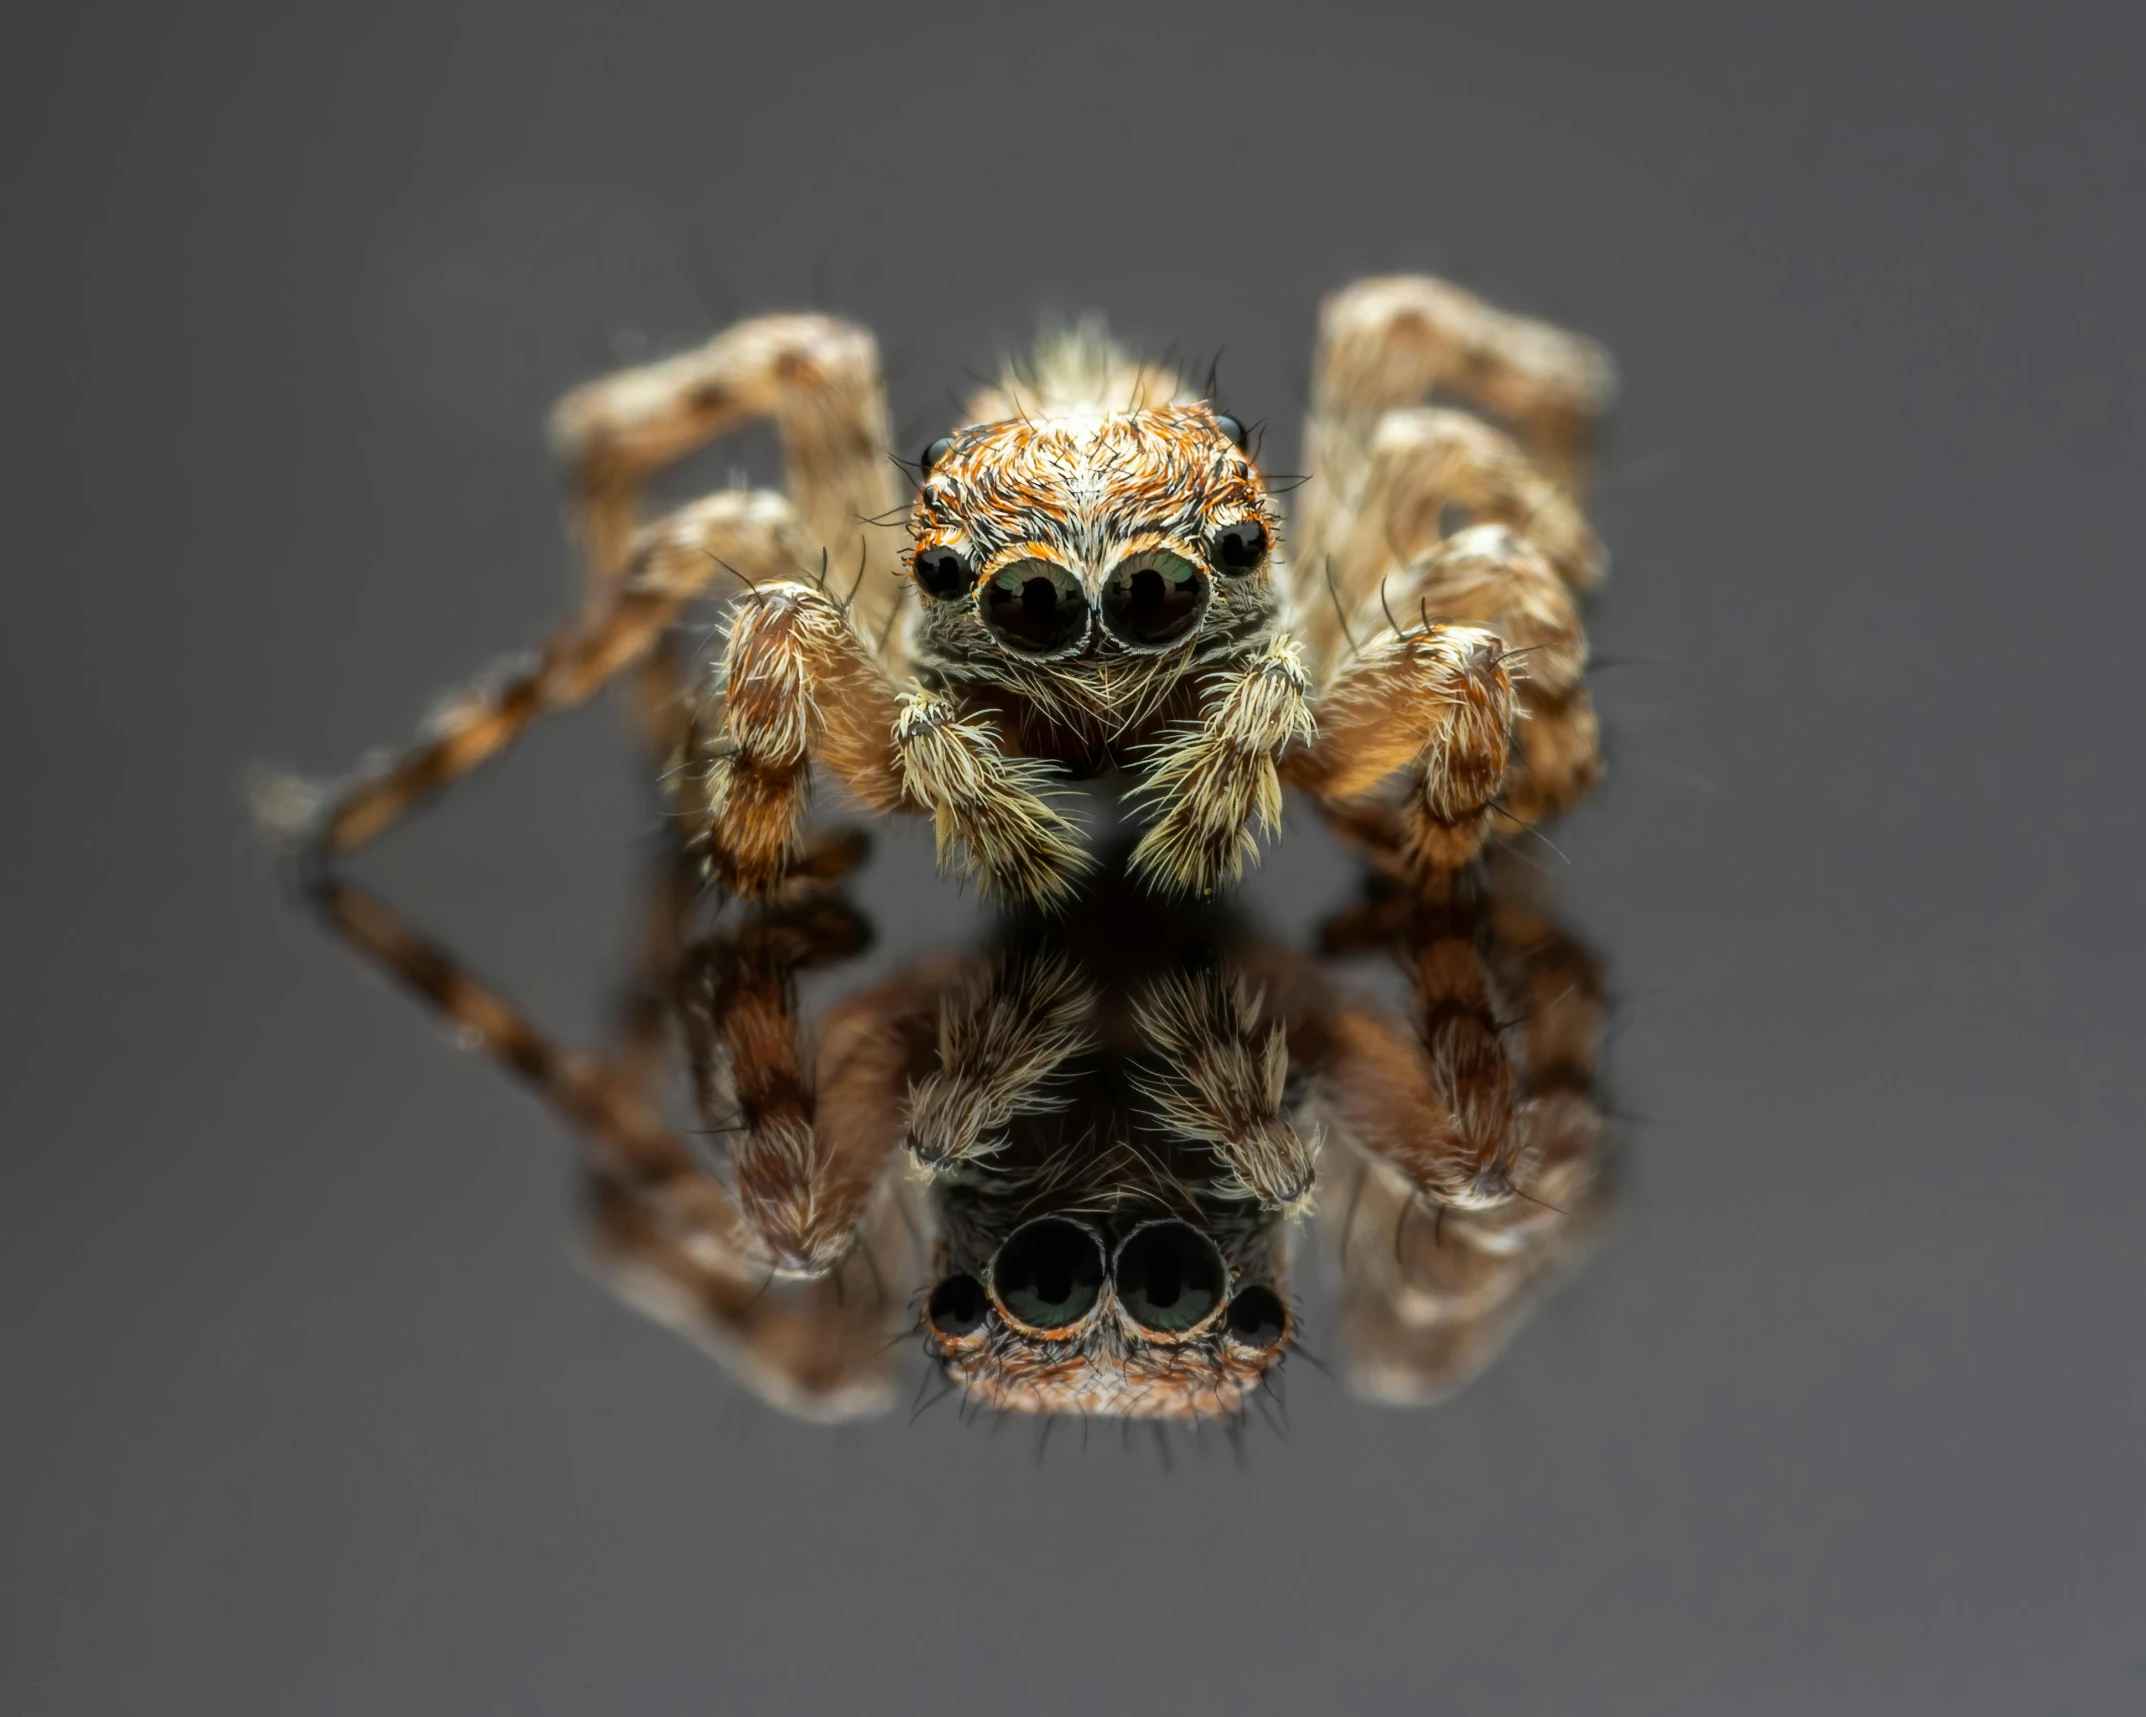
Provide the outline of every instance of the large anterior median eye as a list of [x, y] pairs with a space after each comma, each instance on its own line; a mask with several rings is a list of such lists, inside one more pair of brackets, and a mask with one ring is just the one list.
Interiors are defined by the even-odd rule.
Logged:
[[1002, 567], [980, 592], [979, 605], [984, 622], [1001, 640], [1019, 651], [1041, 654], [1055, 653], [1078, 643], [1087, 632], [1089, 609], [1079, 582], [1068, 569], [1042, 559], [1023, 559]]
[[1181, 1221], [1162, 1221], [1139, 1228], [1123, 1244], [1114, 1263], [1113, 1278], [1121, 1304], [1132, 1320], [1150, 1333], [1181, 1336], [1209, 1322], [1223, 1298], [1227, 1273], [1219, 1250], [1210, 1238]]
[[1042, 1218], [1018, 1228], [1002, 1246], [991, 1264], [991, 1292], [1006, 1320], [1034, 1335], [1060, 1334], [1079, 1324], [1097, 1304], [1104, 1275], [1104, 1259], [1099, 1241], [1084, 1228], [1061, 1218]]
[[1162, 644], [1185, 634], [1197, 620], [1207, 604], [1208, 584], [1205, 574], [1194, 563], [1165, 549], [1150, 549], [1129, 556], [1115, 567], [1104, 587], [1101, 602], [1104, 623], [1113, 635], [1125, 642], [1142, 645]]

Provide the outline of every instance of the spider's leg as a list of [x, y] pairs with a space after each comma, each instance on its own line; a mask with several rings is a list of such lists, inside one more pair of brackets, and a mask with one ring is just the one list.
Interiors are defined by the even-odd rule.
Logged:
[[[1591, 698], [1584, 682], [1589, 647], [1574, 597], [1534, 541], [1504, 526], [1483, 525], [1458, 532], [1396, 573], [1381, 599], [1358, 613], [1356, 636], [1375, 636], [1389, 610], [1404, 618], [1479, 626], [1496, 634], [1505, 652], [1516, 704], [1515, 756], [1500, 808], [1506, 818], [1530, 824], [1578, 801], [1601, 774], [1599, 732]], [[1491, 832], [1512, 832], [1510, 824], [1500, 823]]]
[[[1584, 951], [1533, 915], [1459, 901], [1449, 892], [1444, 900], [1418, 904], [1394, 930], [1393, 951], [1413, 981], [1417, 1015], [1411, 1023], [1359, 1002], [1339, 1003], [1318, 1023], [1310, 1104], [1331, 1131], [1321, 1202], [1349, 1214], [1332, 1238], [1341, 1254], [1344, 1350], [1352, 1384], [1361, 1392], [1398, 1403], [1434, 1400], [1464, 1385], [1504, 1346], [1549, 1278], [1584, 1249], [1608, 1203], [1599, 1167], [1600, 1119], [1591, 1095], [1599, 1037], [1599, 981]], [[1503, 1016], [1517, 999], [1529, 1009], [1520, 1021]]]
[[1220, 1188], [1268, 1207], [1300, 1214], [1309, 1205], [1317, 1172], [1317, 1133], [1299, 1131], [1284, 1105], [1288, 1067], [1288, 1022], [1243, 970], [1206, 967], [1170, 974], [1136, 999], [1134, 1012], [1144, 1039], [1157, 1053], [1154, 1063], [1136, 1082], [1168, 1133], [1206, 1145], [1218, 1159]]
[[1310, 741], [1313, 732], [1309, 680], [1298, 644], [1282, 634], [1251, 660], [1216, 680], [1198, 725], [1173, 737], [1157, 750], [1136, 796], [1159, 811], [1131, 857], [1132, 870], [1154, 886], [1171, 893], [1203, 895], [1241, 874], [1247, 861], [1257, 859], [1259, 830], [1272, 831], [1279, 821], [1281, 798], [1277, 760], [1286, 748]]
[[729, 1190], [701, 1169], [687, 1145], [646, 1098], [605, 1063], [557, 1044], [510, 1002], [479, 983], [447, 952], [417, 935], [380, 901], [329, 875], [314, 884], [314, 900], [325, 922], [357, 953], [396, 979], [469, 1044], [526, 1084], [585, 1141], [588, 1238], [594, 1259], [620, 1296], [697, 1343], [772, 1404], [807, 1416], [837, 1419], [890, 1406], [897, 1381], [888, 1341], [904, 1321], [903, 1307], [878, 1293], [867, 1246], [882, 1260], [900, 1258], [906, 1231], [892, 1210], [870, 1227], [840, 1278], [771, 1285], [769, 1253]]
[[1006, 1127], [1017, 1116], [1052, 1109], [1062, 1097], [1058, 1082], [1064, 1064], [1091, 1044], [1089, 1021], [1096, 999], [1068, 960], [1012, 957], [987, 969], [976, 980], [948, 991], [940, 1000], [937, 1017], [937, 1066], [910, 1087], [907, 1104], [909, 1147], [920, 1168], [929, 1174], [987, 1155], [1000, 1147]]
[[[1498, 310], [1448, 282], [1424, 275], [1362, 279], [1329, 295], [1321, 307], [1307, 443], [1312, 484], [1306, 499], [1326, 487], [1325, 506], [1343, 506], [1358, 486], [1373, 435], [1387, 412], [1420, 404], [1435, 392], [1483, 409], [1513, 426], [1553, 482], [1576, 494], [1584, 484], [1595, 424], [1615, 393], [1614, 369], [1606, 353], [1592, 341], [1545, 323]], [[1299, 528], [1300, 549], [1323, 535]]]
[[688, 1027], [703, 1108], [725, 1108], [738, 1203], [746, 1221], [780, 1275], [819, 1279], [841, 1270], [877, 1206], [894, 1192], [886, 1169], [902, 1138], [901, 1102], [912, 1054], [906, 1022], [921, 1009], [913, 985], [899, 982], [833, 1007], [810, 1035], [797, 1015], [794, 977], [806, 966], [855, 953], [863, 944], [861, 921], [837, 901], [810, 896], [751, 912], [696, 952], [697, 974], [687, 985]]
[[1357, 503], [1328, 545], [1338, 586], [1361, 602], [1374, 594], [1380, 577], [1438, 543], [1455, 511], [1474, 524], [1502, 524], [1531, 541], [1569, 587], [1581, 591], [1598, 585], [1607, 562], [1603, 547], [1572, 496], [1545, 477], [1513, 438], [1468, 413], [1441, 408], [1414, 408], [1391, 411], [1377, 426]]
[[293, 824], [324, 854], [344, 854], [378, 837], [416, 806], [507, 747], [540, 716], [582, 703], [661, 638], [687, 604], [733, 568], [741, 578], [768, 577], [795, 569], [798, 548], [792, 511], [781, 497], [763, 492], [726, 492], [690, 505], [638, 535], [626, 574], [593, 597], [583, 614], [550, 637], [533, 659], [452, 698], [430, 724], [426, 737], [387, 766], [344, 783], [318, 806], [299, 793], [294, 808], [264, 803], [264, 817]]
[[1371, 640], [1331, 677], [1316, 707], [1318, 734], [1313, 744], [1283, 758], [1283, 778], [1350, 814], [1351, 804], [1398, 774], [1408, 788], [1395, 829], [1409, 867], [1425, 875], [1448, 873], [1466, 865], [1482, 848], [1511, 754], [1515, 696], [1499, 638], [1479, 628], [1435, 623]]
[[[821, 315], [776, 315], [739, 322], [696, 349], [596, 379], [566, 394], [551, 414], [554, 443], [571, 472], [576, 523], [587, 554], [592, 589], [600, 589], [625, 570], [646, 489], [661, 470], [717, 438], [756, 420], [773, 419], [784, 447], [785, 489], [796, 506], [804, 564], [825, 569], [854, 591], [866, 636], [883, 637], [903, 588], [894, 576], [904, 537], [893, 514], [898, 498], [877, 348], [868, 330]], [[682, 736], [685, 666], [668, 640], [645, 659], [635, 685], [638, 726], [652, 756], [670, 756]]]
[[684, 794], [715, 879], [737, 895], [764, 896], [793, 868], [814, 759], [826, 763], [868, 810], [931, 813], [943, 859], [958, 847], [968, 867], [993, 891], [1048, 904], [1064, 896], [1087, 861], [1074, 830], [1043, 797], [1049, 765], [1006, 756], [988, 724], [967, 718], [955, 700], [915, 685], [897, 688], [848, 609], [814, 585], [786, 581], [759, 587], [736, 602], [720, 670], [720, 721], [691, 734]]
[[902, 589], [894, 576], [906, 534], [892, 514], [899, 501], [877, 347], [869, 331], [827, 316], [800, 314], [761, 317], [736, 324], [696, 349], [598, 379], [567, 394], [552, 412], [553, 439], [570, 469], [594, 578], [600, 583], [616, 575], [626, 562], [641, 495], [659, 470], [747, 423], [772, 418], [781, 436], [788, 494], [796, 508], [807, 564], [818, 565], [822, 556], [844, 589], [861, 575], [856, 607], [865, 636], [878, 638]]
[[903, 699], [894, 735], [909, 803], [932, 814], [941, 866], [957, 866], [996, 898], [1054, 908], [1069, 899], [1080, 876], [1093, 865], [1076, 828], [1049, 797], [1056, 770], [1043, 760], [1007, 755], [999, 730], [988, 718], [968, 710], [959, 697], [912, 684]]

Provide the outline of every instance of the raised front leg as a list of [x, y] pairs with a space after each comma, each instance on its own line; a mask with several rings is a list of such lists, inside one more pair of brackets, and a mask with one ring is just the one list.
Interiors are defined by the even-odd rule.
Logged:
[[1199, 725], [1160, 746], [1135, 798], [1155, 808], [1155, 819], [1130, 858], [1133, 871], [1160, 891], [1203, 896], [1241, 875], [1246, 864], [1257, 860], [1260, 833], [1274, 831], [1282, 809], [1278, 760], [1288, 746], [1308, 744], [1313, 736], [1309, 678], [1296, 642], [1280, 635], [1258, 656], [1216, 684]]

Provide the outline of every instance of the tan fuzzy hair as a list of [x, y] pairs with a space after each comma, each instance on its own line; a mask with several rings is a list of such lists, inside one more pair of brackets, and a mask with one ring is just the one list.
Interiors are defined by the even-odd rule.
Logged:
[[[923, 600], [908, 641], [913, 665], [926, 675], [1004, 691], [1030, 726], [1057, 725], [1096, 742], [1128, 735], [1159, 714], [1189, 672], [1211, 661], [1256, 649], [1278, 624], [1282, 603], [1276, 572], [1282, 517], [1254, 464], [1209, 404], [1182, 399], [1174, 377], [1130, 362], [1092, 326], [1040, 351], [1032, 376], [1008, 378], [973, 402], [993, 415], [954, 432], [931, 463], [911, 512], [912, 555], [946, 547], [962, 555], [977, 590], [1014, 561], [1043, 558], [1075, 574], [1092, 606], [1113, 566], [1142, 550], [1162, 549], [1190, 561], [1208, 577], [1211, 601], [1199, 626], [1165, 649], [1143, 650], [1103, 637], [1096, 649], [1069, 659], [1025, 659], [998, 646], [969, 599]], [[1271, 548], [1261, 568], [1232, 576], [1212, 564], [1209, 548], [1218, 530], [1257, 520]]]

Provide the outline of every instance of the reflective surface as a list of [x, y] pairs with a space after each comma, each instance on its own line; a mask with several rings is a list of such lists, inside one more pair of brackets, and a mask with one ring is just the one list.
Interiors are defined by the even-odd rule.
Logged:
[[[2127, 501], [2141, 462], [2136, 7], [1787, 6], [1236, 11], [1232, 27], [1158, 11], [725, 14], [720, 7], [397, 6], [350, 10], [231, 5], [28, 18], [5, 56], [9, 274], [10, 820], [1, 1510], [0, 1706], [34, 1712], [1096, 1710], [1137, 1698], [1187, 1709], [2010, 1713], [2137, 1706], [2142, 1440], [2138, 716], [2127, 656], [2144, 601]], [[1436, 267], [1607, 341], [1625, 374], [1600, 513], [1618, 560], [1593, 620], [1611, 771], [1592, 803], [1553, 830], [1551, 916], [1601, 957], [1613, 1021], [1597, 1086], [1622, 1154], [1599, 1244], [1463, 1392], [1426, 1411], [1366, 1406], [1339, 1375], [1348, 1324], [1313, 1243], [1288, 1275], [1308, 1362], [1285, 1362], [1286, 1434], [1252, 1409], [1241, 1470], [1219, 1428], [1129, 1433], [906, 1411], [828, 1429], [787, 1416], [583, 1279], [573, 1133], [456, 1049], [319, 930], [251, 840], [238, 783], [251, 758], [331, 763], [398, 736], [438, 689], [558, 618], [578, 591], [540, 415], [564, 386], [757, 309], [825, 302], [880, 331], [907, 448], [947, 422], [946, 392], [1057, 308], [1102, 307], [1145, 349], [1207, 354], [1284, 471], [1318, 294], [1385, 266]], [[564, 1044], [603, 1046], [640, 954], [652, 809], [607, 713], [559, 724], [352, 873]], [[928, 834], [889, 828], [847, 886], [873, 945], [798, 985], [809, 1014], [990, 933], [932, 873]], [[1236, 904], [1251, 939], [1308, 954], [1360, 881], [1303, 818]], [[1387, 953], [1339, 974], [1409, 1020]]]
[[[923, 1353], [917, 1411], [951, 1393], [959, 1411], [1221, 1423], [1238, 1435], [1293, 1353], [1311, 1354], [1291, 1279], [1295, 1255], [1316, 1240], [1334, 1262], [1333, 1365], [1356, 1394], [1401, 1405], [1442, 1400], [1490, 1363], [1549, 1284], [1584, 1255], [1609, 1206], [1609, 1136], [1594, 1096], [1605, 1017], [1595, 959], [1529, 903], [1540, 883], [1508, 852], [1496, 865], [1428, 886], [1373, 873], [1360, 899], [1325, 918], [1310, 951], [1259, 940], [1226, 908], [1161, 905], [1124, 878], [1122, 853], [1064, 917], [1022, 914], [995, 924], [981, 948], [930, 951], [873, 986], [844, 990], [812, 1017], [797, 1002], [800, 976], [854, 965], [872, 929], [831, 881], [799, 882], [777, 902], [712, 908], [695, 864], [666, 860], [648, 889], [648, 955], [614, 1050], [599, 1057], [564, 1047], [371, 896], [329, 873], [308, 888], [326, 923], [476, 1049], [525, 1082], [582, 1136], [586, 1252], [618, 1297], [707, 1350], [761, 1400], [801, 1418], [835, 1421], [885, 1412], [897, 1398], [904, 1335]], [[1348, 981], [1349, 956], [1388, 962], [1404, 982], [1397, 1004]], [[662, 1115], [665, 1060], [676, 1053], [692, 1100], [676, 1125]], [[851, 863], [862, 840], [838, 834], [823, 845]]]

